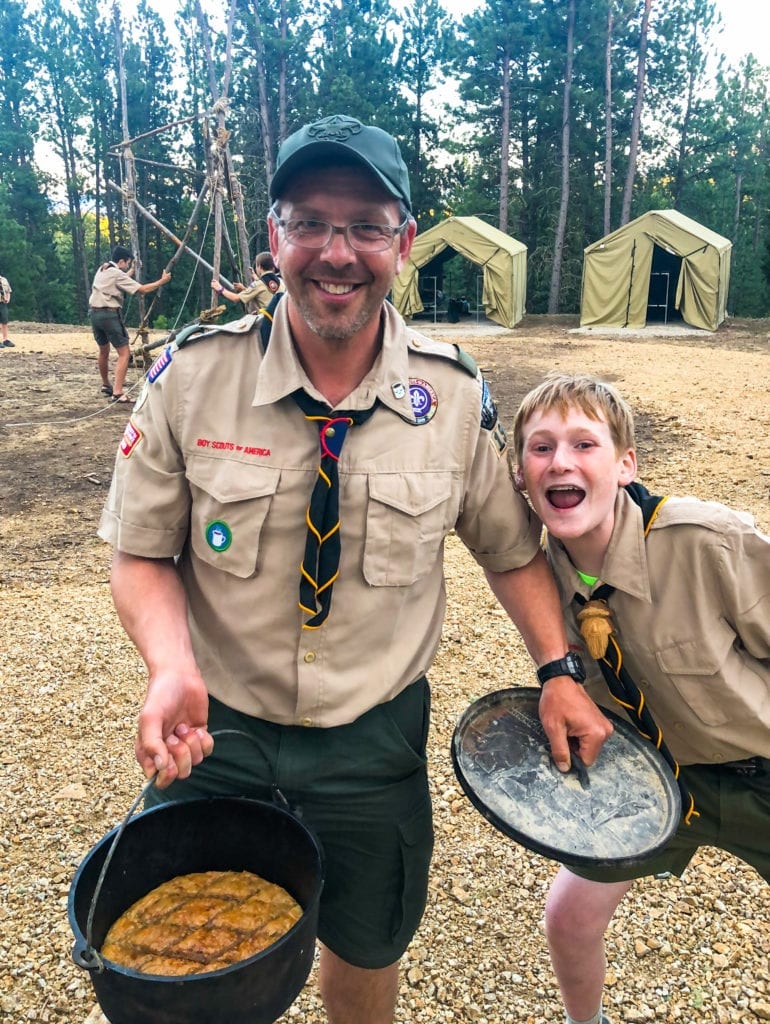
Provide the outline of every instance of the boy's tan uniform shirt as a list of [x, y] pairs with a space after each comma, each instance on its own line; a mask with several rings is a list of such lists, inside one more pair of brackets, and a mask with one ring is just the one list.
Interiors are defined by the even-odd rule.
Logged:
[[[243, 317], [244, 337], [223, 332], [179, 350], [139, 397], [121, 446], [99, 536], [130, 554], [154, 558], [177, 556], [189, 603], [189, 615], [196, 657], [210, 693], [233, 708], [281, 724], [328, 727], [350, 722], [375, 705], [390, 700], [429, 668], [439, 642], [444, 614], [443, 550], [445, 538], [455, 528], [482, 566], [497, 572], [527, 565], [538, 550], [540, 526], [511, 483], [500, 425], [490, 421], [483, 385], [455, 361], [424, 353], [454, 349], [419, 337], [385, 304], [383, 352], [368, 376], [341, 406], [363, 410], [380, 401], [367, 423], [350, 428], [339, 459], [342, 557], [329, 617], [318, 630], [303, 629], [298, 603], [299, 567], [305, 546], [307, 504], [319, 470], [318, 426], [308, 422], [290, 395], [300, 386], [319, 399], [296, 358], [287, 323], [285, 301], [278, 307], [267, 353], [263, 354], [253, 317]], [[416, 425], [409, 388], [426, 421]], [[479, 426], [486, 407], [488, 430]]]
[[250, 286], [238, 294], [239, 301], [247, 308], [253, 303], [255, 312], [268, 306], [274, 295], [284, 291], [283, 285], [274, 292], [261, 279], [257, 278]]
[[[601, 581], [617, 588], [608, 600], [624, 665], [641, 690], [671, 752], [681, 764], [716, 763], [758, 755], [770, 758], [770, 539], [757, 531], [751, 518], [716, 503], [689, 498], [670, 498], [661, 508], [645, 541], [640, 509], [621, 488], [615, 507], [615, 525], [601, 571]], [[559, 584], [570, 643], [584, 654], [590, 695], [606, 708], [622, 711], [609, 693], [598, 665], [585, 650], [575, 618], [580, 607], [572, 598], [576, 591], [588, 599], [591, 590], [580, 580], [562, 544], [548, 536], [548, 555]]]
[[12, 289], [8, 280], [4, 277], [0, 275], [0, 300], [9, 304], [11, 297]]
[[113, 263], [109, 263], [104, 269], [100, 268], [96, 273], [93, 281], [89, 304], [89, 308], [107, 308], [122, 309], [125, 294], [135, 294], [141, 286], [133, 277], [123, 271]]

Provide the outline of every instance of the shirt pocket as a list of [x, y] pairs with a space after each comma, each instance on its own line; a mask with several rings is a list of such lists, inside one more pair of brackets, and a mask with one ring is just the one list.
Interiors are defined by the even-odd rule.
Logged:
[[656, 659], [661, 669], [669, 679], [680, 697], [703, 723], [709, 726], [721, 726], [733, 717], [735, 699], [741, 705], [740, 689], [736, 692], [737, 678], [731, 678], [740, 672], [740, 658], [730, 658], [736, 634], [724, 620], [719, 619], [707, 633], [694, 639], [682, 640], [656, 651]]
[[193, 459], [188, 460], [187, 472], [192, 498], [190, 534], [192, 549], [197, 557], [211, 566], [241, 578], [248, 578], [256, 573], [261, 533], [280, 479], [280, 469], [261, 466], [253, 466], [222, 459]]
[[369, 480], [369, 496], [363, 566], [365, 580], [372, 586], [407, 586], [429, 574], [434, 567], [444, 539], [455, 525], [459, 512], [458, 501], [454, 496], [453, 478], [451, 473], [428, 473], [409, 475], [370, 475]]

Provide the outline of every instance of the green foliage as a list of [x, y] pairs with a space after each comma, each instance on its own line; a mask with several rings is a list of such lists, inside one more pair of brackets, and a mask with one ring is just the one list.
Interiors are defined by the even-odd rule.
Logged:
[[[271, 163], [282, 138], [310, 119], [342, 112], [382, 126], [398, 138], [411, 173], [415, 211], [420, 231], [451, 214], [472, 214], [505, 228], [528, 246], [528, 309], [546, 309], [561, 188], [560, 172], [568, 0], [484, 0], [456, 21], [434, 0], [320, 0], [312, 6], [298, 0], [238, 0], [233, 28], [233, 65], [226, 118], [235, 165], [242, 187], [251, 255], [267, 247], [267, 192]], [[13, 282], [13, 316], [83, 322], [91, 277], [114, 244], [129, 240], [125, 209], [109, 179], [120, 184], [122, 131], [113, 12], [99, 0], [44, 0], [29, 11], [22, 0], [5, 0], [0, 15], [0, 269]], [[751, 59], [729, 68], [714, 55], [718, 21], [714, 0], [681, 0], [676, 4], [654, 4], [650, 27], [641, 144], [631, 216], [670, 206], [734, 241], [730, 313], [757, 316], [770, 315], [770, 71]], [[172, 34], [147, 0], [141, 0], [121, 24], [128, 93], [128, 133], [134, 138], [138, 200], [179, 237], [183, 234], [206, 171], [206, 132], [213, 130], [212, 87], [193, 0], [177, 0], [177, 34]], [[643, 0], [597, 0], [577, 4], [570, 111], [569, 199], [561, 280], [560, 309], [578, 310], [583, 247], [603, 235], [606, 131], [609, 117], [611, 228], [617, 227], [626, 168]], [[183, 255], [150, 315], [165, 328], [194, 318], [211, 301], [208, 272]], [[142, 217], [138, 218], [144, 280], [156, 279], [174, 251], [174, 244]], [[214, 238], [205, 204], [188, 244], [211, 262]], [[447, 269], [453, 288], [474, 296], [477, 270], [456, 259]], [[223, 18], [212, 16], [210, 27], [214, 79], [224, 72]], [[59, 179], [40, 169], [35, 159], [44, 149], [59, 158]], [[238, 255], [231, 261], [224, 246], [221, 269], [231, 279], [246, 277]], [[238, 254], [233, 205], [225, 195], [225, 233]], [[611, 105], [606, 104], [605, 59], [611, 13]]]

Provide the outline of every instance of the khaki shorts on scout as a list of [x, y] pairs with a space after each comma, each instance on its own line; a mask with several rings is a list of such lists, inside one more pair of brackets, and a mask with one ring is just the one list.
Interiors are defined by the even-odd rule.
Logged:
[[89, 315], [95, 340], [100, 347], [110, 344], [117, 349], [129, 344], [129, 337], [123, 320], [122, 311], [118, 309], [106, 308], [89, 308]]
[[681, 777], [693, 796], [700, 817], [693, 817], [691, 824], [681, 823], [673, 838], [658, 855], [628, 869], [569, 867], [570, 871], [581, 877], [596, 881], [609, 882], [621, 881], [669, 872], [680, 877], [699, 847], [707, 845], [729, 852], [754, 867], [765, 880], [770, 882], [770, 759], [760, 759], [760, 769], [756, 776], [744, 776], [717, 765], [686, 766], [681, 769]]
[[271, 786], [276, 785], [291, 807], [318, 838], [324, 851], [325, 877], [320, 906], [319, 937], [338, 957], [361, 968], [385, 968], [400, 959], [418, 926], [425, 908], [433, 832], [425, 756], [430, 708], [430, 690], [423, 677], [390, 702], [374, 708], [349, 725], [324, 729], [277, 725], [236, 712], [216, 700], [210, 699], [208, 730], [237, 729], [249, 736], [215, 735], [215, 752], [192, 770], [190, 778], [148, 793], [146, 807], [171, 799], [183, 799], [220, 794], [272, 800]]

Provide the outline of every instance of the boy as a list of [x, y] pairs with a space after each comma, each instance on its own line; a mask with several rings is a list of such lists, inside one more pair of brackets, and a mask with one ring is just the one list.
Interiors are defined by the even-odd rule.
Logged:
[[[770, 539], [757, 531], [750, 517], [716, 503], [689, 498], [655, 499], [634, 481], [637, 469], [632, 411], [614, 388], [587, 375], [552, 374], [524, 398], [513, 424], [517, 483], [525, 491], [547, 530], [546, 552], [558, 582], [571, 646], [585, 654], [588, 690], [597, 702], [618, 711], [603, 677], [614, 662], [612, 650], [622, 652], [623, 666], [643, 697], [634, 706], [645, 704], [661, 732], [672, 763], [681, 766], [680, 784], [694, 803], [684, 802], [682, 823], [670, 844], [655, 857], [627, 870], [560, 868], [546, 902], [546, 933], [569, 1024], [610, 1024], [601, 1007], [605, 968], [603, 935], [615, 910], [635, 878], [669, 872], [680, 875], [700, 845], [715, 846], [742, 858], [770, 882]], [[590, 657], [578, 623], [586, 622], [586, 605], [612, 630], [607, 654], [600, 653], [606, 634]]]
[[256, 312], [267, 307], [275, 294], [284, 291], [283, 283], [273, 259], [272, 254], [268, 251], [258, 253], [255, 259], [255, 278], [251, 285], [245, 288], [239, 284], [234, 292], [224, 288], [218, 280], [212, 280], [212, 286], [213, 290], [231, 301], [240, 301], [246, 310]]

